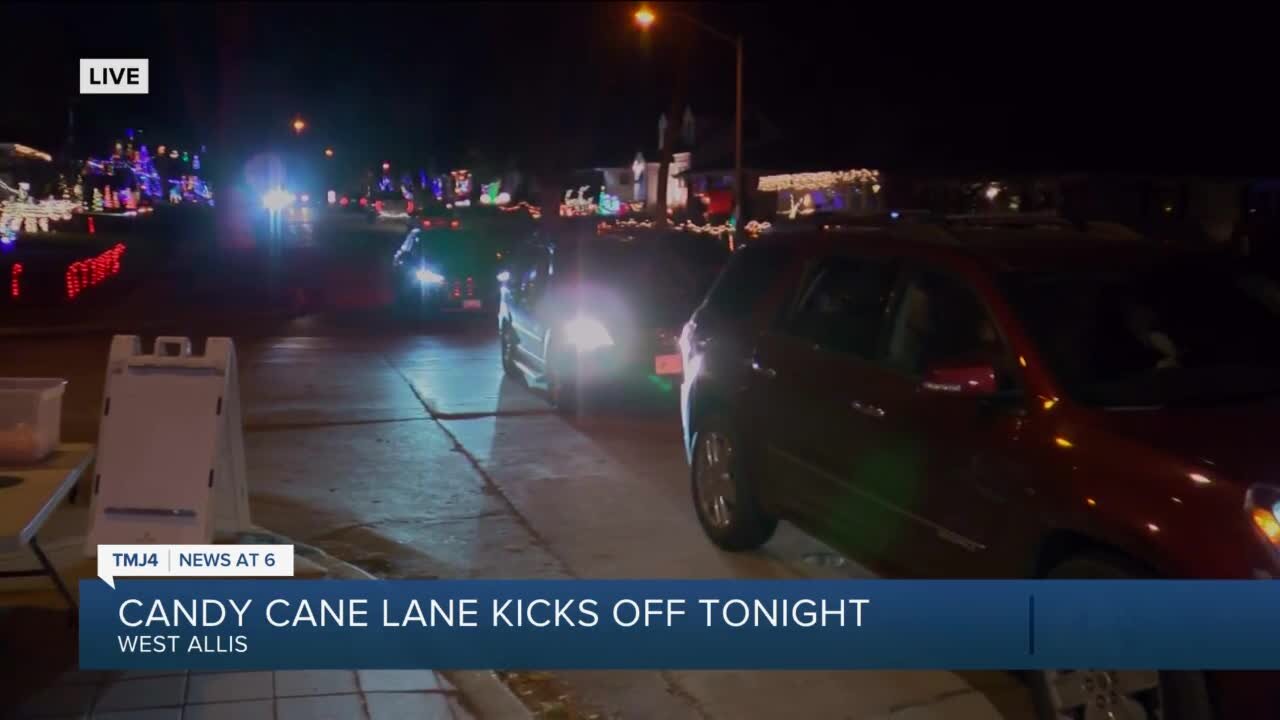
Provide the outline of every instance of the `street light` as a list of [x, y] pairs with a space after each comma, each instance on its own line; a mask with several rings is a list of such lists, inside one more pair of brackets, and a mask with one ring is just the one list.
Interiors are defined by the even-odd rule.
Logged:
[[[736, 88], [734, 134], [734, 227], [736, 232], [741, 226], [741, 217], [744, 201], [744, 178], [742, 161], [743, 127], [743, 39], [741, 35], [731, 35], [720, 31], [691, 15], [672, 9], [670, 14], [685, 21], [717, 38], [734, 46], [736, 54]], [[647, 6], [642, 6], [633, 13], [634, 20], [641, 29], [648, 30], [657, 20], [656, 14]]]
[[331, 148], [326, 148], [324, 151], [325, 156], [331, 159], [334, 155], [334, 150]]
[[292, 126], [296, 134], [301, 134], [305, 129], [307, 125], [305, 121], [301, 117], [297, 117], [292, 123]]
[[382, 170], [385, 172], [390, 170], [390, 163], [384, 161], [382, 164]]

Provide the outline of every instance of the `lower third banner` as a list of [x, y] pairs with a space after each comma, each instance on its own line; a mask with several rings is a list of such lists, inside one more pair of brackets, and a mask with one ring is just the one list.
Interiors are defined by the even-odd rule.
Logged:
[[1118, 669], [1269, 669], [1278, 668], [1280, 583], [1257, 581], [908, 581], [593, 580], [549, 581], [118, 580], [114, 589], [97, 579], [80, 582], [80, 665], [87, 669], [539, 668], [546, 669], [1020, 669], [1102, 667]]

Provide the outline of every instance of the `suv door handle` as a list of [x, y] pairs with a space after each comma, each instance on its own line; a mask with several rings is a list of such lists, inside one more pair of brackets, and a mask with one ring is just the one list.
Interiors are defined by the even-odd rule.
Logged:
[[778, 373], [772, 368], [761, 365], [759, 361], [753, 358], [751, 362], [751, 370], [756, 373], [761, 375], [769, 379], [775, 379]]
[[881, 408], [877, 406], [859, 401], [855, 400], [851, 402], [851, 408], [858, 413], [874, 418], [883, 418], [886, 412]]

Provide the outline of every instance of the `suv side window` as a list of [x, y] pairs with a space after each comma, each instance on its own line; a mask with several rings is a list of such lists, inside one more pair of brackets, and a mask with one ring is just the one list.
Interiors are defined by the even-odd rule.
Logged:
[[893, 319], [886, 354], [887, 364], [913, 375], [922, 375], [928, 367], [937, 363], [960, 362], [990, 363], [995, 368], [1000, 390], [1011, 389], [1016, 383], [1016, 372], [1013, 367], [1012, 357], [992, 317], [973, 289], [955, 277], [931, 271], [921, 271], [913, 276], [904, 288]]
[[749, 314], [769, 291], [785, 269], [787, 256], [784, 248], [754, 246], [747, 245], [731, 255], [725, 268], [711, 286], [705, 304], [718, 313], [732, 317]]
[[875, 358], [888, 299], [893, 287], [896, 271], [891, 263], [878, 259], [846, 258], [832, 258], [819, 262], [799, 296], [786, 326], [787, 333], [812, 341], [823, 349], [856, 355], [868, 359]]

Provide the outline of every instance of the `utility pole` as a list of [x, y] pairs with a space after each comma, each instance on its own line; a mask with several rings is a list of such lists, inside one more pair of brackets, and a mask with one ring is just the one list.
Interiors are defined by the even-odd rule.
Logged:
[[738, 234], [742, 227], [742, 221], [744, 214], [745, 192], [743, 162], [743, 64], [744, 60], [743, 39], [742, 35], [736, 35], [736, 80], [734, 170], [734, 182], [735, 198], [733, 214], [734, 233]]

